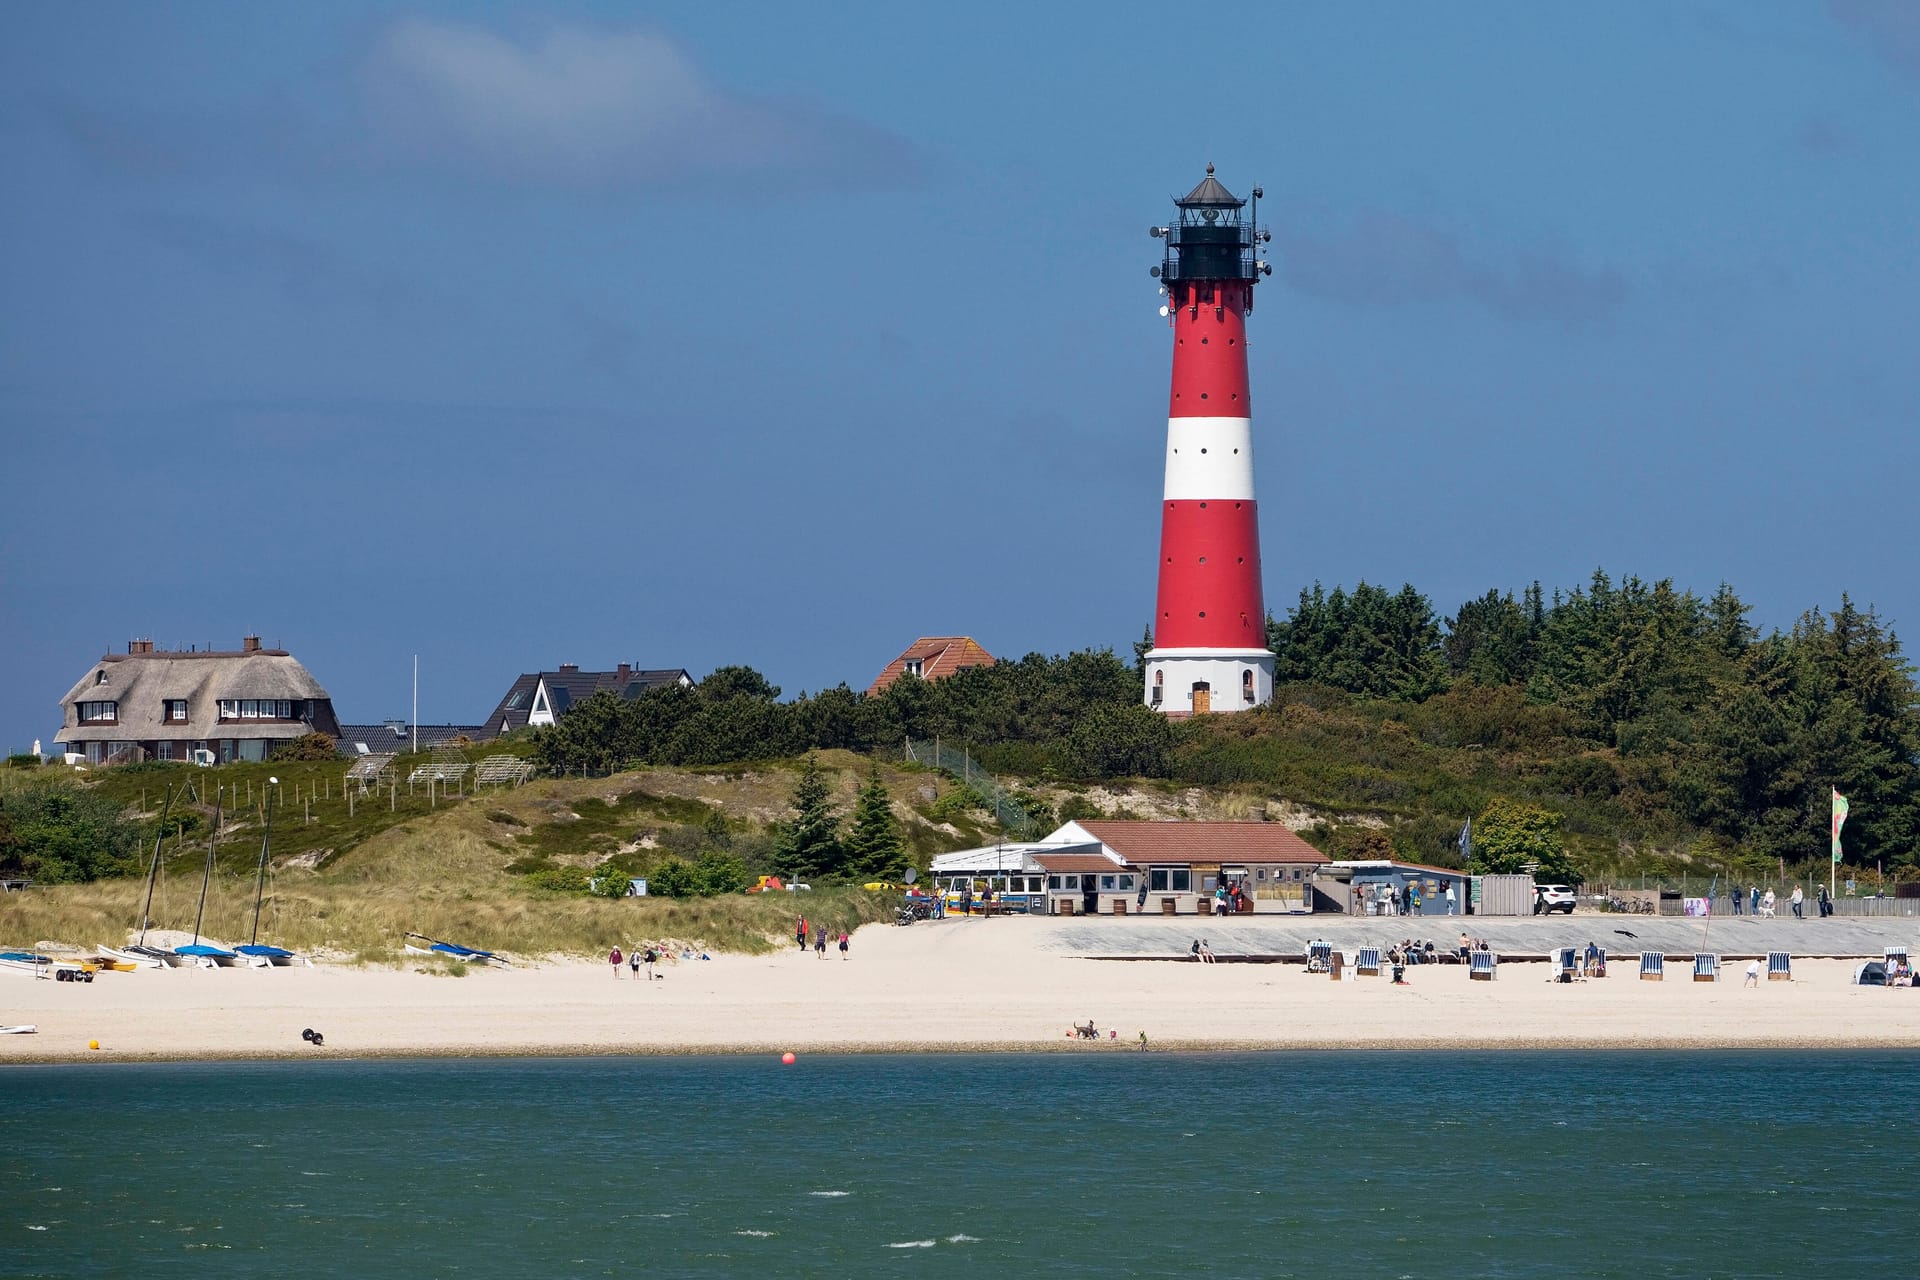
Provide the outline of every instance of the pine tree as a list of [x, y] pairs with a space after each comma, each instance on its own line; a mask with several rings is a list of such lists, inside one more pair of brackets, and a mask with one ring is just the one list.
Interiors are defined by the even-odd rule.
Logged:
[[843, 867], [844, 851], [838, 838], [839, 816], [831, 807], [829, 788], [821, 776], [814, 756], [809, 754], [792, 798], [795, 817], [780, 833], [775, 850], [775, 863], [783, 875], [796, 880], [839, 873]]
[[907, 864], [907, 854], [899, 827], [891, 809], [890, 798], [875, 764], [869, 781], [859, 794], [853, 814], [853, 827], [845, 843], [845, 861], [848, 872], [857, 879], [891, 881], [904, 874]]

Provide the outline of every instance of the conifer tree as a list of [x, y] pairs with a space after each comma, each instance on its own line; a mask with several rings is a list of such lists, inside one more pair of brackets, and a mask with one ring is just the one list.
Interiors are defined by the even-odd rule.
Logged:
[[844, 862], [844, 852], [838, 837], [840, 817], [831, 807], [829, 788], [821, 776], [815, 757], [810, 752], [792, 798], [795, 817], [780, 833], [775, 850], [775, 861], [780, 871], [792, 880], [840, 873]]
[[898, 824], [892, 812], [888, 792], [874, 765], [869, 781], [860, 793], [853, 813], [853, 827], [845, 843], [846, 866], [852, 876], [865, 880], [893, 880], [903, 873], [907, 865], [907, 853]]

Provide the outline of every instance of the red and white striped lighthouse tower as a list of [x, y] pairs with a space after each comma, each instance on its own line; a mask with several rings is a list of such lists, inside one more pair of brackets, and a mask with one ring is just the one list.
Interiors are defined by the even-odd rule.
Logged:
[[1273, 691], [1275, 656], [1267, 647], [1253, 468], [1245, 319], [1252, 309], [1254, 284], [1270, 267], [1259, 259], [1259, 246], [1271, 238], [1254, 221], [1261, 190], [1254, 187], [1252, 210], [1216, 180], [1210, 163], [1204, 180], [1176, 204], [1174, 224], [1151, 229], [1166, 245], [1163, 263], [1153, 270], [1166, 288], [1174, 341], [1157, 604], [1153, 625], [1155, 646], [1146, 656], [1146, 702], [1161, 712], [1201, 714], [1245, 709], [1269, 702]]

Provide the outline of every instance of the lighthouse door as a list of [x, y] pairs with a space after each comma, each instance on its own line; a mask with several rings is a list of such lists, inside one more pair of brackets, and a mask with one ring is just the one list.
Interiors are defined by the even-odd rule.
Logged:
[[1197, 715], [1210, 713], [1210, 685], [1205, 682], [1196, 682], [1192, 688], [1192, 712]]

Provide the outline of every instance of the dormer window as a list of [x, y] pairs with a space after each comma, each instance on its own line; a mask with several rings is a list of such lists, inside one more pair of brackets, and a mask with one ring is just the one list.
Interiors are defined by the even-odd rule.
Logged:
[[172, 724], [185, 724], [188, 720], [188, 701], [184, 699], [169, 699], [164, 701], [164, 722]]
[[220, 699], [218, 703], [218, 715], [221, 720], [233, 720], [274, 719], [287, 720], [293, 718], [293, 704], [291, 700]]
[[117, 701], [90, 701], [79, 703], [79, 716], [82, 724], [93, 723], [117, 723]]
[[904, 664], [905, 673], [915, 677], [924, 677], [924, 659], [915, 658], [906, 660]]
[[107, 673], [103, 668], [96, 673], [96, 686], [103, 685], [106, 683], [108, 678]]

